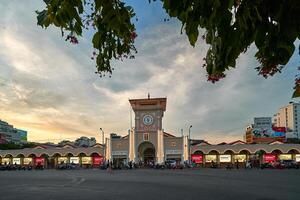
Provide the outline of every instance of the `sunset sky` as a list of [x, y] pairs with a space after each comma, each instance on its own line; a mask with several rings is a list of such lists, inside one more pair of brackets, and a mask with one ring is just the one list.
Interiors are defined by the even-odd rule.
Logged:
[[205, 139], [212, 143], [242, 139], [246, 125], [252, 122], [254, 117], [265, 116], [272, 116], [278, 108], [288, 103], [291, 99], [295, 75], [300, 64], [300, 60], [297, 47], [292, 58], [281, 74], [266, 80], [258, 76], [254, 68], [259, 65], [254, 57], [255, 51], [255, 46], [251, 46], [246, 54], [240, 56], [237, 63], [237, 68], [227, 72], [227, 78], [216, 84], [212, 84], [206, 81], [205, 70], [202, 66], [207, 47], [200, 37], [195, 48], [191, 47], [185, 35], [180, 34], [180, 24], [174, 19], [169, 22], [164, 22], [165, 15], [159, 2], [149, 4], [147, 0], [142, 1], [128, 0], [127, 2], [134, 6], [138, 16], [136, 45], [138, 52], [135, 59], [122, 62], [114, 62], [115, 69], [112, 78], [99, 78], [95, 73], [95, 63], [90, 58], [93, 51], [90, 42], [91, 32], [86, 32], [77, 45], [68, 44], [61, 36], [60, 30], [53, 28], [45, 30], [37, 26], [35, 10], [41, 10], [44, 6], [42, 0], [12, 0], [0, 2], [0, 118], [17, 127], [28, 131], [28, 140], [44, 142], [49, 140], [55, 142], [64, 139], [72, 140], [81, 136], [95, 137], [100, 140], [99, 128], [102, 127], [107, 135], [112, 132], [125, 135], [130, 126], [130, 109], [128, 99], [133, 98], [146, 98], [148, 91], [154, 97], [167, 97], [167, 110], [164, 116], [163, 126], [165, 131], [179, 136], [181, 127], [187, 133], [188, 126], [192, 124], [192, 138]]

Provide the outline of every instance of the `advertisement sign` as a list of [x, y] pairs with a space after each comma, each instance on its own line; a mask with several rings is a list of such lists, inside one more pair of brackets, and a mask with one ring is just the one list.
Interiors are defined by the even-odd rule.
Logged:
[[79, 157], [70, 157], [70, 163], [75, 164], [79, 164]]
[[17, 129], [17, 133], [19, 136], [21, 141], [26, 142], [27, 140], [27, 131], [21, 130], [22, 129]]
[[13, 158], [12, 162], [13, 164], [20, 165], [21, 163], [21, 159], [19, 158]]
[[217, 155], [205, 155], [205, 161], [208, 162], [213, 162], [211, 161], [216, 162], [217, 160]]
[[2, 158], [2, 163], [3, 165], [7, 164], [5, 165], [11, 164], [10, 161], [11, 163], [11, 159], [9, 158]]
[[300, 154], [296, 154], [295, 157], [296, 162], [300, 162]]
[[263, 157], [263, 161], [266, 163], [271, 163], [276, 161], [276, 155], [270, 154], [264, 154]]
[[272, 132], [272, 118], [270, 117], [256, 117], [255, 119], [254, 117], [254, 122], [253, 133], [255, 137], [270, 137], [270, 136]]
[[44, 164], [45, 159], [42, 157], [36, 157], [35, 160], [35, 165], [39, 165], [37, 164], [41, 165], [45, 165]]
[[286, 127], [274, 127], [272, 128], [274, 132], [281, 132], [285, 133], [286, 131]]
[[192, 162], [198, 164], [203, 163], [203, 155], [193, 154], [191, 156]]
[[103, 160], [103, 157], [98, 156], [94, 156], [96, 157], [93, 157], [93, 165], [98, 165], [102, 164]]
[[234, 162], [238, 161], [239, 162], [246, 162], [246, 155], [242, 154], [238, 155], [234, 155]]
[[63, 164], [68, 163], [68, 158], [66, 157], [59, 157], [57, 158], [58, 160], [58, 164]]
[[221, 155], [219, 156], [220, 162], [231, 162], [231, 155]]
[[270, 137], [271, 135], [272, 134], [270, 129], [260, 128], [253, 128], [252, 133], [255, 137]]
[[92, 157], [82, 157], [81, 160], [82, 158], [82, 162], [80, 163], [85, 164], [92, 164]]
[[23, 164], [26, 165], [31, 165], [32, 163], [32, 158], [28, 157], [27, 157], [23, 159]]
[[292, 160], [292, 154], [280, 154], [278, 157], [279, 160]]

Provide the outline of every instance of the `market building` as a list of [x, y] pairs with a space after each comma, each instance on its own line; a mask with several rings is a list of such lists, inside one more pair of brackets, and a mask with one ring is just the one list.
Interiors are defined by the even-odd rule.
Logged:
[[[163, 122], [164, 113], [166, 110], [167, 98], [150, 98], [150, 95], [146, 99], [130, 99], [129, 102], [134, 112], [134, 127], [129, 130], [127, 136], [119, 136], [116, 134], [112, 134], [106, 140], [105, 144], [95, 144], [91, 146], [81, 147], [73, 145], [68, 142], [61, 143], [61, 145], [45, 144], [39, 145], [34, 148], [29, 148], [13, 150], [0, 150], [0, 164], [34, 165], [41, 164], [47, 168], [51, 168], [64, 163], [72, 163], [77, 164], [83, 167], [98, 167], [105, 161], [109, 161], [116, 165], [127, 162], [161, 164], [168, 160], [177, 161], [177, 163], [192, 162], [199, 166], [208, 167], [213, 163], [223, 167], [229, 164], [239, 163], [242, 165], [248, 162], [252, 162], [258, 166], [262, 163], [268, 163], [277, 162], [283, 160], [293, 160], [300, 163], [300, 144], [289, 144], [278, 141], [272, 141], [260, 143], [248, 143], [241, 141], [237, 141], [229, 143], [211, 144], [203, 140], [189, 140], [188, 136], [177, 137], [164, 131]], [[257, 125], [253, 128], [268, 129], [271, 134], [277, 135], [271, 127], [269, 118], [259, 118], [255, 120]], [[268, 130], [262, 133], [267, 134]]]
[[30, 165], [35, 166], [39, 164], [44, 166], [46, 168], [54, 168], [61, 164], [71, 163], [79, 165], [83, 167], [92, 167], [98, 166], [103, 162], [104, 158], [104, 147], [100, 144], [96, 144], [91, 147], [75, 147], [71, 145], [67, 145], [60, 147], [53, 145], [49, 145], [45, 144], [43, 145], [39, 145], [33, 148], [18, 149], [12, 150], [0, 150], [0, 163], [3, 165], [13, 164], [22, 165]]
[[171, 159], [180, 162], [188, 159], [188, 140], [187, 136], [177, 137], [164, 131], [163, 126], [163, 117], [166, 110], [167, 98], [151, 98], [148, 94], [148, 98], [144, 99], [130, 99], [129, 102], [135, 114], [134, 121], [134, 128], [128, 131], [128, 135], [124, 137], [117, 136], [113, 134], [107, 139], [106, 144], [107, 150], [106, 159], [118, 163], [132, 161], [136, 163], [141, 162], [145, 162], [162, 163], [167, 160]]
[[191, 147], [191, 153], [192, 161], [203, 166], [209, 166], [212, 162], [216, 163], [220, 166], [228, 164], [232, 164], [237, 163], [244, 164], [249, 161], [259, 164], [266, 163], [270, 163], [277, 162], [283, 160], [293, 160], [300, 163], [300, 144], [288, 144], [277, 141], [267, 144], [247, 144], [242, 141], [236, 141], [231, 143], [223, 143], [216, 145], [212, 145], [206, 142], [195, 145]]

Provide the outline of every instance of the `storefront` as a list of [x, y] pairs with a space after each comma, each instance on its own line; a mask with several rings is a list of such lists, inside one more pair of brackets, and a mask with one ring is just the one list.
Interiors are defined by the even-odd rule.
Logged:
[[292, 154], [279, 154], [278, 156], [278, 160], [283, 160], [281, 161], [288, 160], [292, 160], [293, 158]]
[[23, 160], [23, 165], [32, 165], [33, 161], [33, 158], [29, 157], [25, 157]]
[[81, 165], [84, 167], [88, 168], [92, 166], [92, 157], [88, 156], [83, 156], [85, 157], [81, 157]]
[[69, 163], [69, 161], [68, 157], [57, 157], [57, 163], [60, 164], [64, 164]]
[[73, 164], [80, 164], [80, 160], [79, 157], [70, 157], [70, 163]]
[[203, 164], [203, 155], [196, 154], [192, 154], [191, 157], [192, 163], [196, 164], [196, 166], [202, 166]]
[[2, 165], [6, 165], [11, 164], [11, 160], [12, 162], [11, 158], [2, 158], [1, 161]]
[[21, 165], [21, 158], [13, 158], [12, 161], [13, 164], [17, 165]]
[[34, 159], [34, 165], [36, 166], [40, 165], [44, 166], [45, 164], [45, 158], [43, 157], [37, 157], [35, 158]]
[[104, 161], [103, 157], [99, 156], [93, 156], [93, 166], [95, 167], [99, 167], [103, 162]]

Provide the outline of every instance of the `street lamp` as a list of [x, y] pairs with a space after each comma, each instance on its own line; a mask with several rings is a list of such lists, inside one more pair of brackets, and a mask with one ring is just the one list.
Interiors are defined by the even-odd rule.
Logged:
[[190, 135], [188, 136], [189, 138], [188, 137], [189, 141], [188, 139], [189, 143], [187, 144], [189, 144], [188, 148], [189, 146], [189, 163], [191, 164], [192, 163], [191, 160], [191, 131], [192, 125], [190, 125], [188, 134]]
[[[106, 152], [107, 154], [106, 149], [106, 145], [104, 141], [104, 132], [102, 128], [100, 128], [100, 130], [102, 133], [102, 145], [104, 149], [103, 148], [103, 153], [105, 160], [106, 160]], [[105, 161], [105, 162], [106, 162], [106, 161]]]
[[104, 132], [102, 128], [100, 128], [100, 130], [102, 133], [102, 143], [104, 146]]

